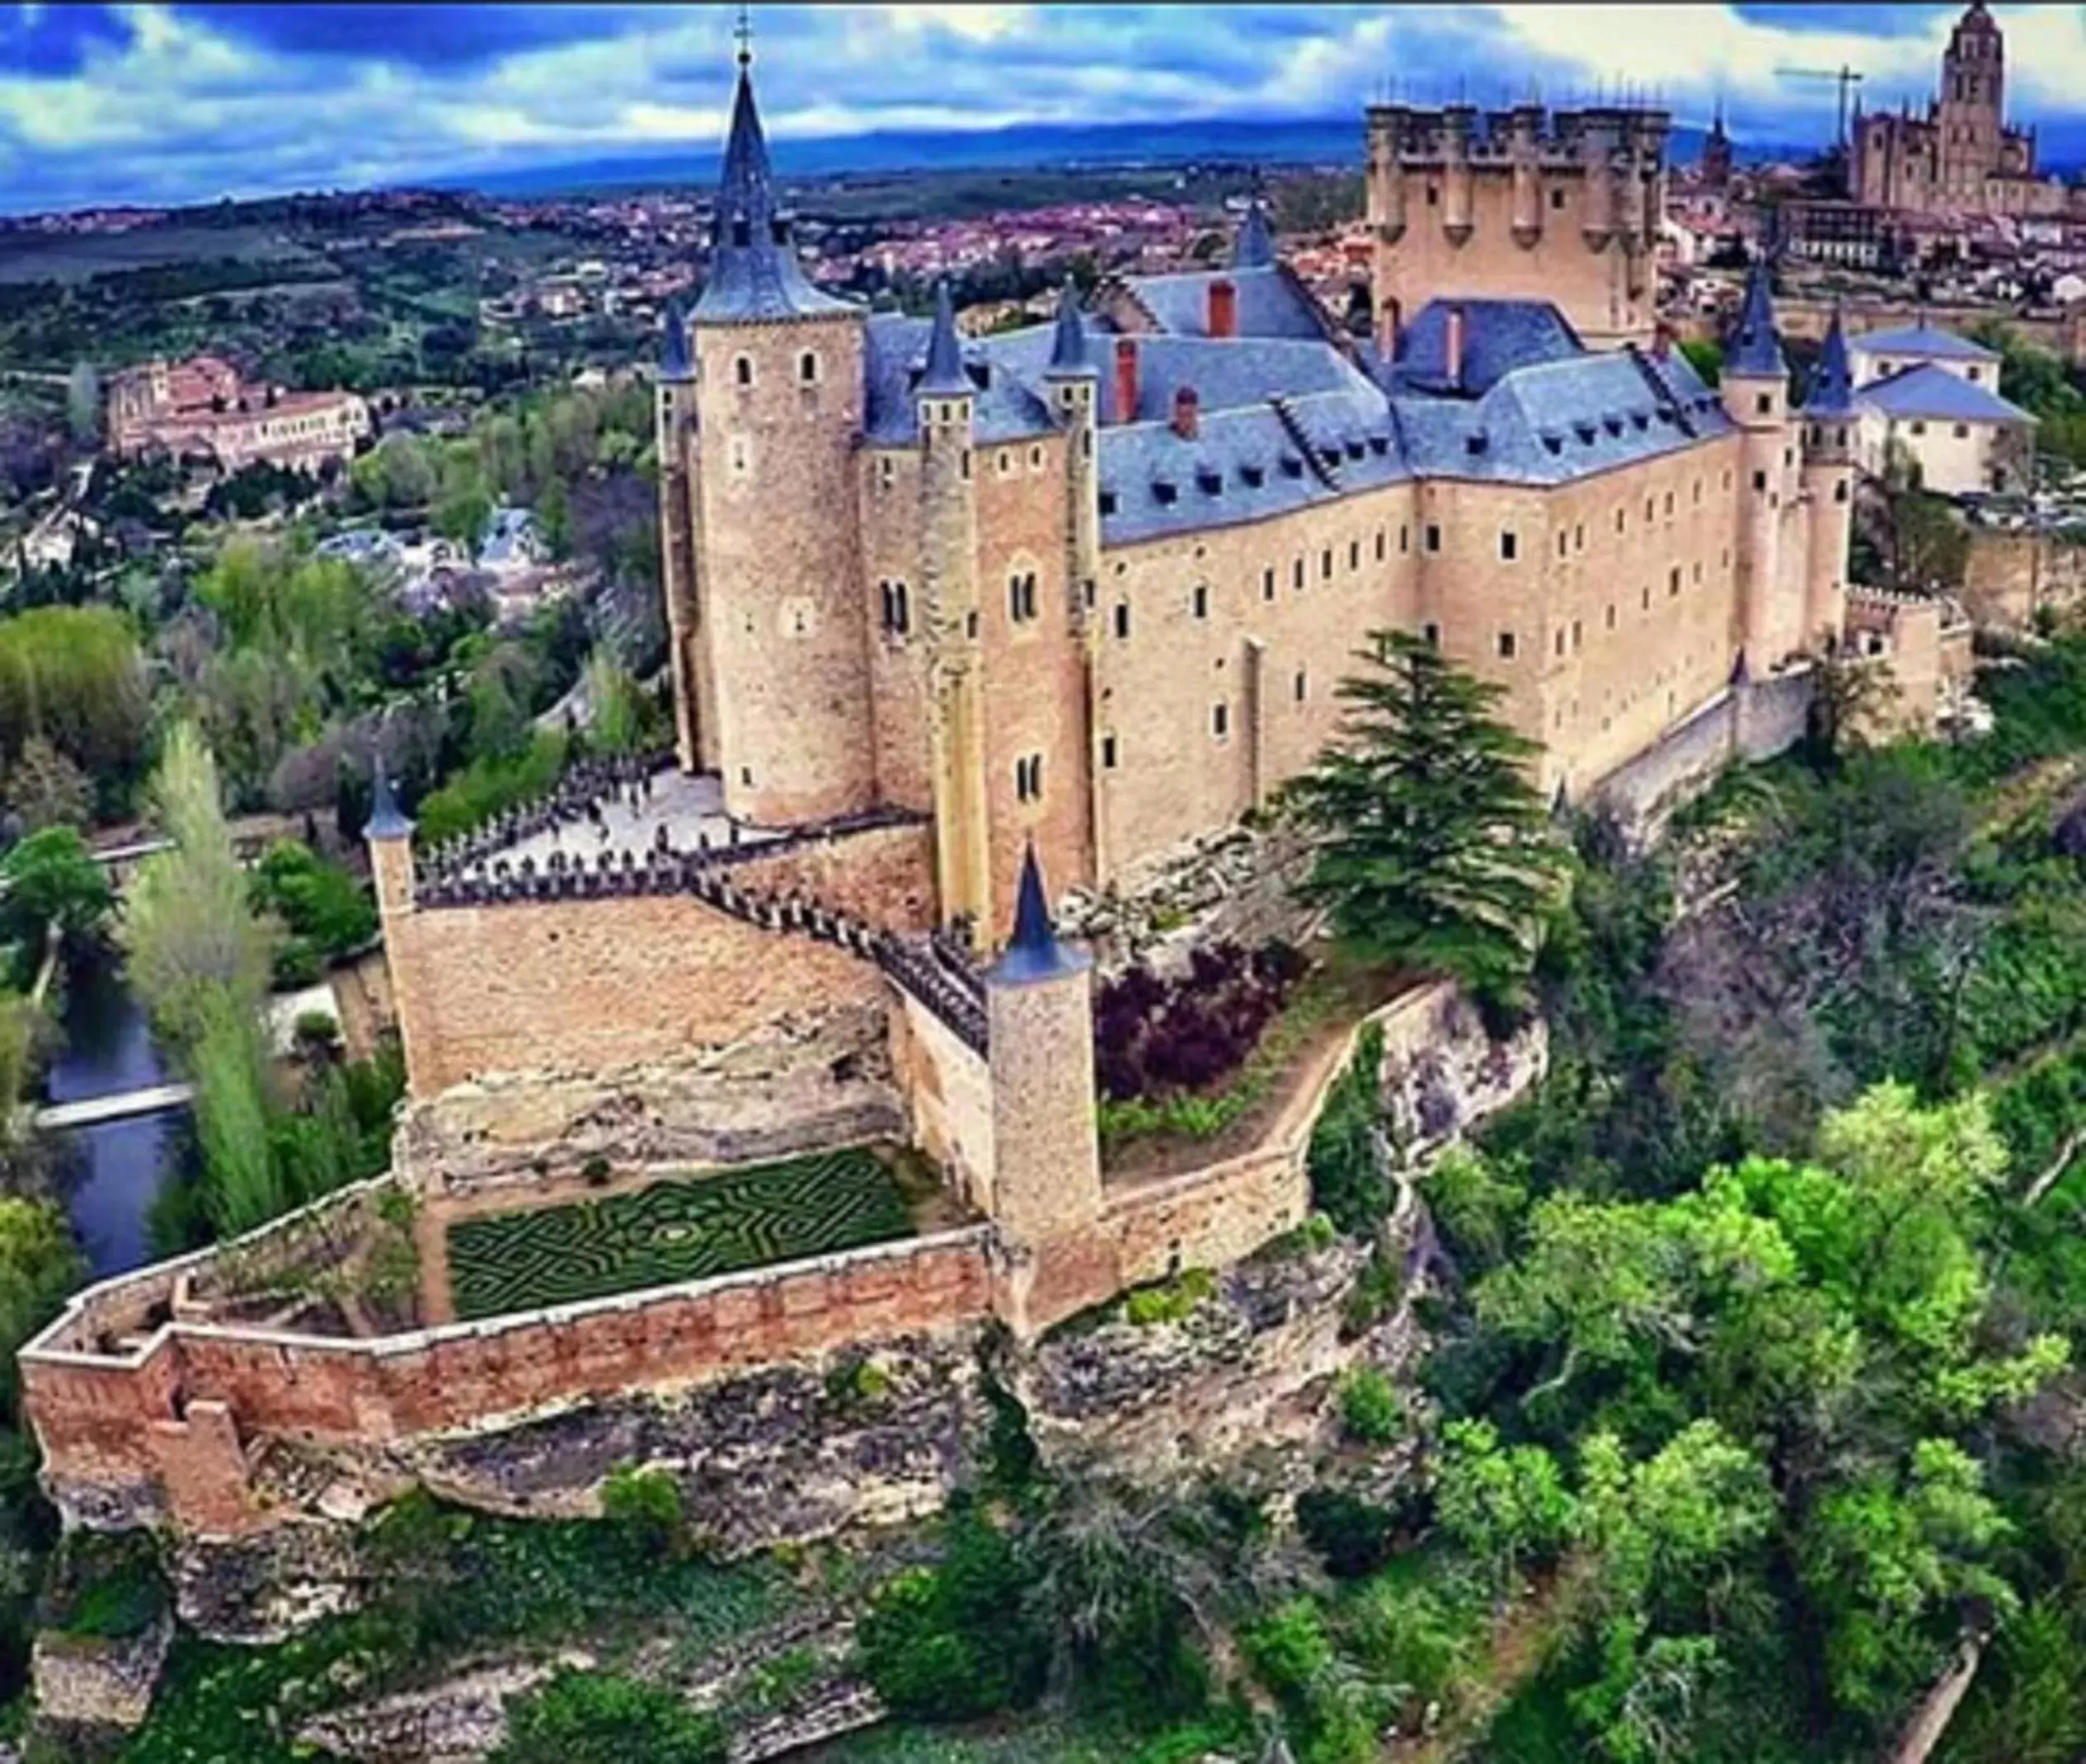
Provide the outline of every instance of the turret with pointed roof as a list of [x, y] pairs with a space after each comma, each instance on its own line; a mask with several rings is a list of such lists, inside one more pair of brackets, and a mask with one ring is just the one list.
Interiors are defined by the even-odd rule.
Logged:
[[1802, 409], [1808, 418], [1850, 417], [1855, 414], [1854, 388], [1840, 309], [1836, 304], [1822, 348], [1819, 365], [1812, 376]]
[[742, 47], [739, 57], [740, 71], [713, 218], [712, 250], [705, 285], [693, 313], [698, 323], [758, 321], [836, 315], [857, 309], [815, 289], [803, 274], [792, 238], [791, 218], [778, 204], [750, 76], [750, 50]]
[[1777, 330], [1772, 300], [1771, 273], [1764, 252], [1755, 258], [1749, 274], [1739, 321], [1726, 348], [1723, 371], [1727, 377], [1786, 378], [1788, 368]]
[[1232, 267], [1241, 270], [1271, 268], [1276, 261], [1275, 245], [1262, 204], [1257, 197], [1249, 205], [1234, 241]]
[[937, 283], [934, 312], [923, 378], [915, 389], [919, 394], [943, 396], [970, 394], [975, 390], [965, 368], [961, 340], [956, 325], [949, 284], [946, 276]]
[[375, 759], [374, 767], [372, 809], [364, 828], [365, 837], [372, 840], [399, 840], [411, 837], [414, 823], [402, 813], [397, 803], [381, 753]]
[[1042, 980], [1063, 978], [1084, 971], [1090, 964], [1090, 957], [1061, 943], [1057, 937], [1046, 900], [1040, 865], [1032, 840], [1027, 847], [1019, 884], [1015, 919], [1010, 941], [986, 977], [991, 985], [1021, 985]]
[[660, 362], [660, 376], [664, 381], [685, 381], [693, 378], [693, 368], [688, 352], [685, 316], [678, 298], [668, 300], [662, 324], [664, 331]]
[[1076, 373], [1092, 374], [1097, 371], [1087, 357], [1086, 331], [1074, 284], [1069, 278], [1061, 288], [1055, 316], [1047, 373], [1055, 377]]

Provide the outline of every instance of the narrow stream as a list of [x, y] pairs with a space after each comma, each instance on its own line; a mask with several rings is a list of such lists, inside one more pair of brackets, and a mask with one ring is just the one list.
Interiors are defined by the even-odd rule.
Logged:
[[[67, 1208], [94, 1278], [99, 1278], [140, 1265], [153, 1258], [147, 1221], [153, 1201], [166, 1180], [192, 1152], [186, 1110], [171, 1111], [66, 1130], [55, 1134]], [[119, 963], [113, 956], [73, 964], [68, 973], [63, 1022], [66, 1044], [51, 1061], [45, 1077], [47, 1098], [54, 1103], [82, 1100], [167, 1082], [171, 1073], [150, 1031], [145, 1014], [123, 981]]]

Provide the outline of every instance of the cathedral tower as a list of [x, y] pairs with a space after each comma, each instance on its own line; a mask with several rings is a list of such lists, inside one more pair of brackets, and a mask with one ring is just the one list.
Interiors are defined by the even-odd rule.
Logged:
[[1943, 201], [1965, 208], [1981, 208], [1985, 177], [2000, 167], [2004, 117], [2004, 49], [2000, 34], [1983, 0], [1976, 0], [1956, 25], [1943, 57], [1940, 90], [1934, 115], [1938, 128], [1938, 190]]
[[677, 690], [694, 694], [701, 722], [705, 681], [714, 690], [714, 734], [701, 731], [702, 757], [721, 771], [726, 810], [758, 825], [794, 824], [867, 809], [876, 800], [867, 631], [862, 593], [853, 455], [862, 426], [865, 313], [811, 287], [796, 260], [790, 216], [778, 204], [743, 47], [705, 284], [692, 317], [694, 352], [693, 542], [699, 565], [696, 681], [677, 655]]

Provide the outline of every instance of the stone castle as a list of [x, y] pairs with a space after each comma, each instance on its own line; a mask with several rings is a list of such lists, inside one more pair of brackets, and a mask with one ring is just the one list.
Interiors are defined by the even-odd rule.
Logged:
[[1895, 211], [2047, 216], [2066, 213], [2075, 207], [2073, 194], [2059, 177], [2037, 176], [2035, 131], [2006, 126], [2004, 37], [1984, 0], [1974, 0], [1955, 26], [1942, 59], [1939, 89], [1922, 118], [1906, 110], [1858, 116], [1854, 124], [1849, 193], [1860, 204]]
[[107, 400], [108, 444], [111, 452], [129, 457], [160, 449], [180, 457], [205, 457], [228, 473], [258, 462], [304, 471], [346, 461], [373, 429], [367, 405], [360, 396], [348, 392], [302, 392], [244, 381], [233, 364], [207, 354], [175, 364], [159, 359], [118, 375], [111, 382]]
[[[1310, 1128], [1363, 1024], [1314, 1041], [1248, 1128], [1135, 1172], [1106, 1164], [1097, 1141], [1090, 959], [1058, 934], [1047, 888], [1126, 898], [1197, 842], [1229, 837], [1338, 734], [1337, 685], [1373, 631], [1410, 628], [1503, 688], [1506, 715], [1539, 743], [1544, 791], [1650, 809], [1736, 753], [1769, 753], [1802, 730], [1811, 657], [1858, 632], [1862, 653], [1943, 669], [1932, 607], [1849, 593], [1853, 385], [1837, 326], [1802, 405], [1793, 405], [1765, 270], [1755, 272], [1716, 391], [1651, 326], [1642, 282], [1665, 124], [1652, 115], [1512, 116], [1481, 146], [1465, 114], [1371, 113], [1378, 324], [1357, 340], [1323, 314], [1249, 213], [1224, 268], [1106, 281], [1035, 328], [965, 340], [944, 289], [929, 319], [867, 312], [813, 289], [797, 263], [742, 57], [703, 291], [667, 328], [658, 386], [661, 511], [678, 748], [670, 764], [585, 762], [548, 798], [444, 848], [420, 849], [382, 777], [368, 832], [410, 1087], [389, 1175], [242, 1241], [91, 1288], [21, 1358], [49, 1487], [75, 1522], [157, 1517], [219, 1535], [268, 1525], [300, 1498], [270, 1468], [289, 1446], [409, 1462], [424, 1444], [637, 1391], [678, 1390], [910, 1334], [1007, 1325], [1020, 1342], [1132, 1285], [1191, 1267], [1229, 1268], [1306, 1217]], [[939, 1196], [910, 1237], [698, 1279], [492, 1313], [458, 1304], [455, 1234], [482, 1222], [868, 1143], [905, 1148]], [[1382, 1003], [1384, 1092], [1470, 1043], [1470, 1012], [1441, 987], [1418, 987]], [[1525, 1081], [1541, 1058], [1534, 1048], [1480, 1049], [1428, 1129]], [[414, 1290], [355, 1296], [387, 1232], [411, 1234]]]

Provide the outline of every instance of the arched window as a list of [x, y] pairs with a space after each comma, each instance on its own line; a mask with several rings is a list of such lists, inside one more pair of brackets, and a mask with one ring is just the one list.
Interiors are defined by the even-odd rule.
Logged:
[[734, 365], [735, 382], [741, 387], [750, 387], [754, 382], [754, 373], [753, 359], [750, 355], [741, 354], [735, 357]]

